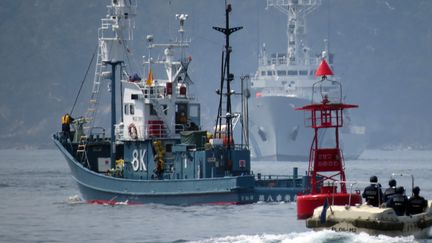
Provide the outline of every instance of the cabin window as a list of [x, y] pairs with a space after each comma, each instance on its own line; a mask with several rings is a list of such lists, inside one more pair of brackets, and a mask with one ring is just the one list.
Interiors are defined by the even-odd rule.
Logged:
[[133, 115], [135, 114], [134, 109], [134, 104], [125, 104], [124, 107], [124, 114], [127, 115]]
[[176, 106], [175, 123], [178, 124], [186, 124], [188, 119], [187, 114], [187, 104], [183, 103], [178, 103]]
[[138, 100], [138, 94], [131, 94], [131, 99], [134, 100]]
[[125, 115], [129, 115], [129, 109], [127, 108], [129, 108], [127, 103], [126, 105], [125, 103], [124, 108], [124, 113]]
[[176, 112], [186, 112], [187, 108], [187, 104], [183, 103], [177, 103], [176, 108]]
[[278, 70], [277, 73], [278, 76], [286, 76], [286, 71], [284, 70]]
[[308, 71], [306, 70], [300, 70], [299, 73], [299, 75], [306, 76], [308, 75]]
[[154, 109], [153, 104], [149, 104], [150, 106], [150, 115], [156, 116], [157, 114], [156, 110]]
[[166, 144], [165, 147], [166, 154], [167, 153], [171, 153], [172, 151], [172, 146], [174, 145], [170, 144]]
[[130, 114], [132, 115], [136, 114], [134, 112], [134, 104], [130, 104], [129, 107], [130, 105]]
[[267, 71], [267, 76], [272, 76], [272, 71]]
[[298, 74], [297, 70], [290, 70], [289, 72], [288, 70], [288, 75], [291, 76], [298, 75]]
[[197, 105], [193, 104], [195, 105], [190, 105], [189, 108], [189, 116], [192, 117], [199, 117], [199, 105]]
[[266, 72], [265, 71], [261, 71], [261, 76], [266, 76]]
[[286, 64], [287, 62], [287, 56], [285, 54], [282, 54], [278, 55], [278, 60], [279, 64]]

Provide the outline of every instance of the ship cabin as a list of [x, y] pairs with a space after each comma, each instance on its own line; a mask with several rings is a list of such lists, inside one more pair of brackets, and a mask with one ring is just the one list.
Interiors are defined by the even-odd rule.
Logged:
[[316, 61], [314, 60], [308, 60], [308, 62], [302, 63], [297, 63], [292, 61], [288, 58], [286, 53], [275, 53], [270, 55], [270, 57], [265, 60], [261, 61], [258, 75], [263, 77], [268, 76], [268, 77], [299, 76], [312, 76], [315, 74], [315, 70], [310, 68], [307, 64]]
[[[256, 97], [269, 96], [281, 96], [310, 98], [311, 90], [312, 85], [317, 81], [315, 75], [316, 69], [322, 57], [312, 57], [306, 58], [307, 54], [301, 59], [294, 59], [285, 53], [274, 53], [268, 56], [266, 55], [260, 57], [258, 69], [251, 83], [251, 87], [256, 91]], [[329, 54], [327, 60], [328, 58], [330, 64], [332, 63], [333, 55]], [[330, 92], [331, 87], [325, 87], [326, 92]], [[327, 57], [327, 53], [323, 52], [322, 56]]]

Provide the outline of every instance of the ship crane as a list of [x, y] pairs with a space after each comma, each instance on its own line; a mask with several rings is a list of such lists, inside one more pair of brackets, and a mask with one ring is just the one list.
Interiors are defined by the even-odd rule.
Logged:
[[[313, 85], [313, 93], [316, 86], [320, 87], [321, 102], [317, 103], [311, 103], [295, 110], [302, 110], [309, 114], [306, 118], [307, 126], [311, 127], [314, 131], [314, 135], [310, 152], [308, 171], [308, 175], [310, 178], [310, 189], [308, 193], [297, 197], [297, 218], [304, 219], [311, 217], [315, 208], [324, 205], [354, 205], [361, 202], [361, 197], [359, 193], [352, 194], [347, 192], [346, 183], [345, 168], [343, 154], [340, 148], [339, 135], [339, 128], [343, 127], [344, 123], [343, 111], [347, 109], [357, 108], [357, 105], [347, 104], [342, 103], [342, 88], [339, 82], [327, 80], [327, 76], [334, 75], [324, 58], [323, 59], [315, 74], [317, 76], [321, 76], [321, 80], [317, 82]], [[335, 143], [334, 147], [324, 147], [320, 144], [318, 135], [321, 129], [334, 129]], [[334, 102], [330, 100], [327, 94], [323, 93], [321, 87], [326, 82], [330, 82], [339, 86], [341, 96]], [[338, 190], [337, 185], [341, 185]]]

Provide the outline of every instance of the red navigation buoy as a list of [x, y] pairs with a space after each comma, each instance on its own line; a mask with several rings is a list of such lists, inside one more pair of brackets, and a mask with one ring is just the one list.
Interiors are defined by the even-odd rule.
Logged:
[[[314, 103], [295, 109], [302, 110], [308, 113], [308, 126], [314, 130], [314, 134], [310, 154], [308, 170], [308, 175], [310, 178], [310, 189], [302, 195], [297, 195], [297, 215], [298, 219], [305, 219], [311, 217], [316, 208], [325, 204], [330, 205], [354, 205], [363, 201], [359, 192], [351, 193], [347, 191], [347, 183], [345, 175], [345, 166], [342, 152], [340, 148], [339, 137], [339, 129], [343, 127], [344, 120], [343, 111], [346, 109], [357, 108], [357, 105], [353, 105], [341, 103], [334, 103], [329, 101], [327, 96], [323, 96], [321, 103]], [[322, 137], [318, 135], [322, 129], [334, 130], [334, 146], [325, 146], [319, 141]], [[325, 60], [323, 59], [315, 74], [317, 76], [333, 75], [333, 73]], [[326, 134], [331, 135], [330, 131]]]
[[327, 63], [325, 59], [322, 59], [322, 60], [317, 70], [316, 71], [315, 76], [322, 76], [333, 75], [333, 73], [331, 69]]

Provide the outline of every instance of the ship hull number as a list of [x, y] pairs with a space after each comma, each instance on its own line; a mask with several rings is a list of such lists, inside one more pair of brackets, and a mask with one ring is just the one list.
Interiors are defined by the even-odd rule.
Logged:
[[146, 165], [145, 163], [146, 151], [147, 153], [146, 149], [134, 149], [132, 153], [132, 162], [131, 160], [132, 167], [135, 172], [142, 171], [147, 171]]
[[240, 199], [242, 201], [254, 201], [254, 197], [257, 196], [258, 196], [258, 201], [265, 202], [289, 202], [296, 201], [296, 197], [295, 195], [293, 199], [290, 194], [283, 195], [279, 194], [277, 195], [273, 195], [269, 194], [265, 195], [264, 194], [256, 195], [250, 194], [252, 195], [242, 195]]
[[353, 227], [347, 227], [349, 228], [343, 227], [331, 227], [331, 230], [337, 232], [344, 232], [357, 233], [357, 228]]

